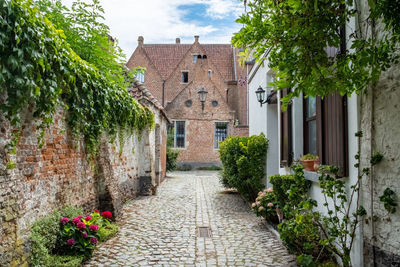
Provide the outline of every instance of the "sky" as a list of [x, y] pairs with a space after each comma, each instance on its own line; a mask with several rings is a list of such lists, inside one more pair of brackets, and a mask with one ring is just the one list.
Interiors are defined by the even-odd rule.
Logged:
[[[100, 0], [105, 12], [105, 24], [110, 27], [111, 35], [117, 39], [127, 58], [132, 54], [136, 47], [138, 36], [144, 36], [144, 44], [157, 43], [175, 43], [175, 39], [179, 37], [182, 43], [193, 43], [195, 34], [200, 36], [199, 43], [230, 43], [231, 38], [233, 33], [239, 31], [240, 25], [234, 22], [244, 10], [243, 1], [239, 0]], [[73, 0], [62, 0], [66, 6], [70, 6]]]

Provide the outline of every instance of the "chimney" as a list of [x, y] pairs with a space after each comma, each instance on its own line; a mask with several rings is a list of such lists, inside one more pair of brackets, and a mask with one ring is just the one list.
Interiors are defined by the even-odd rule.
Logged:
[[199, 36], [197, 35], [193, 36], [195, 37], [195, 42], [197, 42], [198, 44], [199, 40]]
[[142, 47], [144, 42], [144, 40], [143, 36], [139, 36], [138, 39], [138, 47]]
[[180, 44], [180, 38], [176, 38], [176, 44]]

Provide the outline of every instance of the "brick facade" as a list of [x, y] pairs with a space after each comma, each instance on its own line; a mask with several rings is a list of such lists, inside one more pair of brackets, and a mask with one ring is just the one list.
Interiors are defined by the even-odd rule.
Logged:
[[[165, 177], [165, 167], [166, 135], [167, 119], [161, 110], [147, 96], [138, 100], [149, 106], [155, 114], [156, 130], [147, 130], [143, 132], [140, 138], [135, 134], [124, 139], [124, 148], [120, 149], [118, 139], [111, 145], [105, 135], [101, 145], [99, 156], [93, 160], [85, 153], [83, 140], [74, 140], [64, 120], [66, 112], [60, 107], [54, 117], [54, 123], [45, 133], [45, 145], [40, 149], [37, 140], [39, 133], [36, 129], [39, 122], [33, 119], [29, 111], [23, 115], [24, 120], [22, 132], [16, 155], [10, 155], [5, 152], [5, 146], [10, 141], [12, 129], [6, 119], [0, 118], [2, 122], [0, 132], [0, 266], [27, 266], [29, 251], [29, 232], [30, 226], [37, 218], [47, 215], [53, 211], [66, 205], [81, 206], [88, 212], [96, 208], [103, 210], [108, 209], [118, 216], [123, 204], [129, 199], [138, 195], [143, 186], [143, 180], [155, 185], [159, 184]], [[7, 171], [5, 164], [8, 159], [14, 160], [17, 164], [16, 168]]]
[[[176, 148], [181, 152], [178, 159], [179, 163], [200, 164], [219, 164], [218, 150], [214, 146], [214, 135], [215, 122], [228, 122], [228, 135], [248, 135], [247, 118], [247, 89], [246, 70], [238, 64], [238, 50], [233, 48], [228, 44], [199, 44], [199, 37], [195, 35], [195, 42], [191, 44], [182, 44], [178, 42], [174, 44], [144, 44], [143, 36], [138, 38], [138, 46], [127, 63], [128, 68], [141, 66], [146, 68], [144, 84], [165, 108], [168, 117], [173, 121], [185, 121], [185, 148]], [[208, 92], [203, 111], [198, 92], [202, 87]], [[188, 72], [188, 82], [182, 82], [182, 71]], [[238, 124], [244, 129], [238, 130], [233, 125]], [[190, 100], [192, 105], [187, 105]]]

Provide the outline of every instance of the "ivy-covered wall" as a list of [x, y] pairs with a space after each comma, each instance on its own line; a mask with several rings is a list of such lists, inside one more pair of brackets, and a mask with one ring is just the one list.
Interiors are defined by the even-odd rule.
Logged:
[[[37, 140], [39, 133], [37, 129], [38, 121], [32, 119], [32, 114], [28, 111], [23, 116], [23, 128], [15, 156], [5, 153], [5, 146], [11, 139], [12, 128], [6, 119], [1, 118], [0, 139], [0, 266], [26, 266], [29, 252], [29, 229], [32, 222], [58, 208], [68, 205], [83, 206], [85, 210], [102, 209], [111, 209], [118, 217], [121, 208], [125, 201], [136, 196], [140, 190], [140, 181], [143, 174], [151, 177], [154, 185], [156, 181], [155, 172], [155, 130], [146, 130], [140, 135], [134, 134], [124, 139], [124, 145], [122, 151], [118, 137], [111, 145], [104, 136], [97, 159], [90, 161], [90, 155], [85, 152], [84, 142], [73, 138], [63, 116], [67, 113], [59, 107], [54, 118], [54, 123], [45, 133], [45, 145], [40, 149]], [[155, 107], [151, 109], [155, 112], [156, 123], [166, 128], [166, 120]], [[16, 161], [16, 167], [11, 170], [7, 170], [5, 162], [10, 159]], [[161, 140], [166, 137], [166, 129], [164, 135], [157, 137]], [[142, 162], [147, 162], [148, 166], [144, 166]], [[164, 131], [159, 131], [160, 136]]]

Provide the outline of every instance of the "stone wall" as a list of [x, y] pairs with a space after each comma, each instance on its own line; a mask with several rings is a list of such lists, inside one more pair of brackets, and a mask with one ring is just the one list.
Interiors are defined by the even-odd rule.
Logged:
[[[37, 128], [38, 122], [32, 118], [29, 111], [23, 116], [24, 120], [22, 132], [16, 155], [5, 154], [5, 146], [11, 138], [12, 130], [6, 120], [1, 120], [0, 137], [0, 266], [20, 266], [27, 263], [29, 250], [29, 234], [30, 225], [37, 219], [67, 205], [82, 206], [86, 212], [96, 208], [103, 210], [110, 210], [118, 216], [122, 206], [127, 200], [136, 196], [140, 191], [142, 177], [151, 177], [147, 180], [155, 185], [160, 183], [165, 177], [165, 156], [161, 157], [161, 153], [165, 153], [165, 149], [161, 144], [166, 144], [166, 119], [156, 108], [151, 107], [155, 115], [156, 123], [160, 128], [157, 139], [154, 130], [143, 132], [141, 136], [134, 135], [124, 139], [123, 150], [120, 146], [119, 138], [112, 144], [108, 143], [108, 138], [103, 138], [99, 155], [95, 160], [91, 160], [85, 150], [83, 142], [72, 137], [64, 120], [65, 112], [59, 108], [54, 118], [54, 123], [50, 129], [46, 130], [44, 147], [40, 148], [37, 141], [39, 134]], [[156, 176], [155, 163], [156, 139], [161, 140], [158, 155], [159, 168]], [[10, 158], [17, 163], [16, 168], [7, 171], [5, 163]]]
[[[381, 152], [384, 156], [383, 161], [371, 169], [371, 174], [367, 179], [363, 180], [362, 191], [362, 196], [363, 204], [368, 214], [367, 219], [363, 221], [364, 245], [364, 266], [400, 266], [400, 212], [398, 207], [396, 213], [388, 215], [383, 204], [379, 199], [387, 187], [395, 192], [399, 201], [400, 199], [400, 184], [399, 180], [400, 172], [400, 115], [400, 65], [392, 67], [383, 74], [377, 84], [370, 87], [366, 93], [360, 97], [361, 101], [360, 110], [360, 127], [363, 132], [363, 136], [361, 144], [362, 167], [371, 167], [369, 161], [370, 155], [376, 152]], [[368, 8], [366, 0], [360, 0], [358, 3], [362, 11], [361, 16], [361, 22], [368, 16]], [[383, 32], [383, 24], [377, 24], [376, 32], [379, 34]], [[372, 221], [371, 217], [376, 216], [376, 220]], [[365, 30], [366, 25], [361, 25]]]

